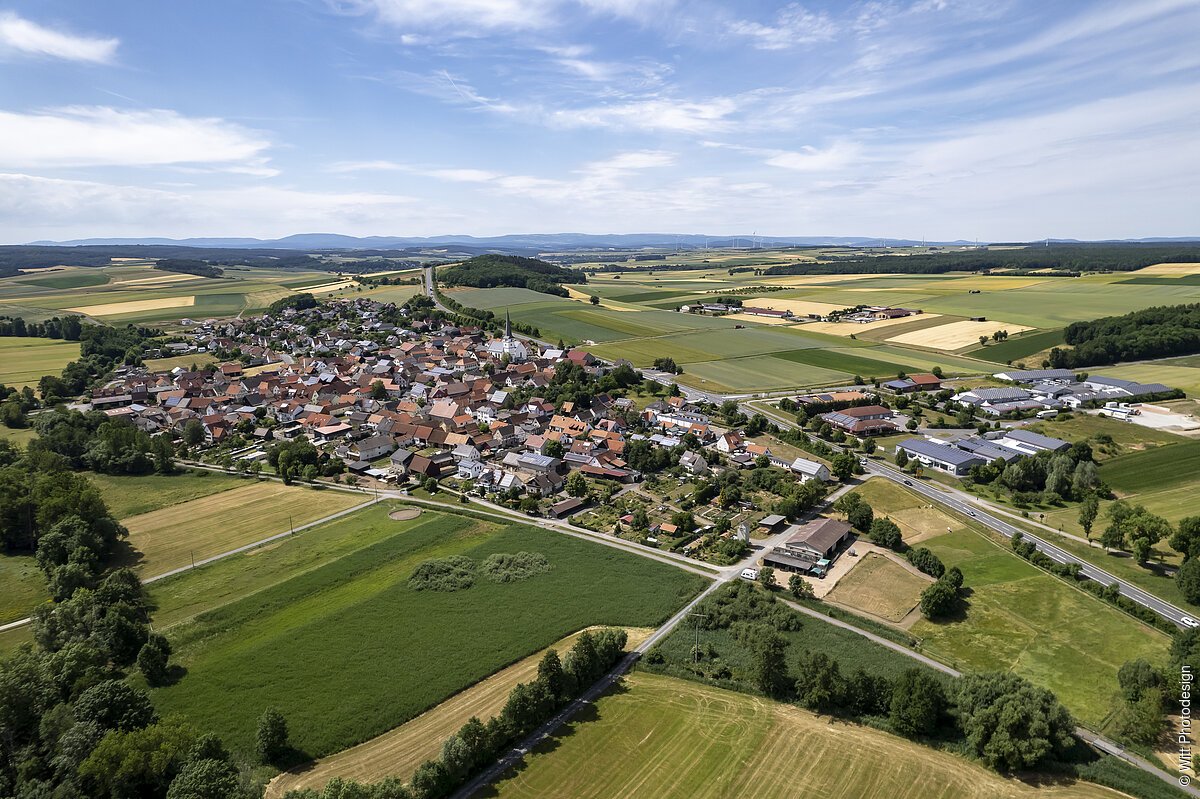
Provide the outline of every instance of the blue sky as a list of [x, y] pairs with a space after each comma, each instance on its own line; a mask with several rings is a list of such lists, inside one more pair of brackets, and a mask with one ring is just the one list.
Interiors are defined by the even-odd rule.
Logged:
[[514, 232], [678, 232], [1009, 240], [1200, 235], [1200, 4], [1193, 0], [1123, 0], [1119, 2], [931, 0], [795, 4], [674, 0], [206, 0], [199, 2], [0, 1], [0, 242], [103, 236], [281, 236], [305, 231], [369, 235], [499, 234]]

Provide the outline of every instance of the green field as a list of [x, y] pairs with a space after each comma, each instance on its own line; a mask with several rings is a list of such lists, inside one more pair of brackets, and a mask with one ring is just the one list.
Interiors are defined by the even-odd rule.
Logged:
[[0, 625], [26, 617], [36, 605], [49, 599], [46, 581], [34, 558], [27, 555], [0, 555]]
[[770, 799], [809, 797], [824, 799], [1031, 799], [1119, 799], [1123, 794], [1086, 783], [1008, 779], [967, 760], [868, 727], [829, 721], [797, 708], [665, 676], [637, 672], [581, 713], [563, 730], [538, 746], [484, 795], [508, 798], [561, 796], [576, 799], [606, 799], [619, 796], [634, 799], [715, 799], [742, 796]]
[[[1142, 656], [1154, 662], [1164, 661], [1168, 637], [1143, 625], [1086, 592], [1040, 570], [1013, 554], [1006, 541], [965, 523], [962, 518], [926, 507], [928, 502], [904, 488], [877, 478], [868, 481], [860, 491], [878, 515], [891, 515], [907, 532], [914, 529], [925, 532], [919, 544], [932, 550], [948, 567], [958, 566], [964, 573], [967, 590], [965, 614], [959, 619], [942, 622], [920, 621], [908, 631], [921, 640], [921, 650], [963, 671], [1010, 670], [1054, 691], [1068, 708], [1085, 723], [1102, 726], [1108, 716], [1117, 687], [1116, 672], [1123, 662]], [[928, 524], [921, 524], [921, 516], [933, 513]]]
[[923, 540], [922, 545], [932, 550], [948, 567], [957, 566], [963, 571], [969, 592], [963, 619], [938, 623], [922, 620], [909, 631], [921, 639], [923, 650], [963, 670], [1008, 670], [1053, 690], [1073, 714], [1087, 724], [1101, 726], [1109, 715], [1117, 687], [1116, 672], [1124, 662], [1139, 657], [1163, 663], [1169, 638], [1135, 621], [1087, 593], [1046, 574], [979, 532], [964, 529]]
[[98, 286], [108, 284], [109, 277], [98, 270], [94, 271], [79, 270], [38, 279], [32, 279], [26, 282], [31, 285], [59, 289], [69, 289]]
[[1020, 360], [1052, 347], [1063, 345], [1063, 330], [1045, 330], [1016, 335], [999, 343], [993, 343], [970, 351], [971, 356], [1001, 364]]
[[123, 262], [103, 267], [73, 268], [41, 274], [35, 272], [0, 280], [0, 313], [21, 316], [31, 320], [58, 315], [71, 308], [88, 308], [87, 313], [102, 321], [112, 323], [170, 323], [187, 317], [200, 318], [230, 316], [264, 309], [272, 301], [298, 291], [287, 284], [308, 286], [334, 282], [337, 278], [328, 272], [227, 267], [223, 278], [204, 278], [154, 269], [150, 262]]
[[1129, 380], [1147, 383], [1162, 383], [1172, 388], [1179, 388], [1191, 397], [1200, 397], [1200, 361], [1193, 357], [1167, 360], [1150, 363], [1129, 364], [1102, 368], [1103, 374]]
[[115, 559], [118, 564], [136, 568], [145, 576], [154, 576], [255, 542], [363, 503], [369, 499], [365, 495], [341, 491], [288, 486], [272, 481], [243, 480], [239, 486], [129, 517], [122, 520], [129, 533], [124, 552], [119, 552]]
[[[655, 625], [704, 584], [702, 578], [628, 554], [535, 528], [497, 525], [428, 512], [413, 523], [388, 520], [385, 507], [375, 507], [329, 525], [365, 531], [378, 541], [217, 608], [169, 630], [181, 663], [189, 672], [179, 684], [155, 692], [155, 705], [163, 712], [180, 712], [201, 728], [217, 731], [242, 754], [251, 751], [256, 720], [266, 706], [278, 706], [288, 719], [293, 743], [310, 756], [324, 755], [378, 735], [484, 677], [581, 627], [597, 624]], [[540, 551], [549, 559], [553, 570], [523, 582], [499, 584], [481, 579], [469, 590], [447, 593], [411, 590], [405, 581], [416, 565], [426, 559], [460, 552], [479, 559], [492, 552]], [[395, 534], [379, 537], [378, 526], [392, 529]]]
[[[843, 673], [851, 673], [858, 668], [893, 678], [912, 668], [925, 668], [908, 657], [873, 642], [856, 633], [801, 615], [802, 627], [797, 631], [780, 631], [788, 641], [787, 658], [789, 672], [796, 675], [806, 653], [821, 652], [840, 662]], [[666, 660], [662, 665], [644, 667], [651, 670], [686, 677], [693, 676], [689, 668], [693, 660], [692, 647], [698, 642], [694, 624], [682, 624], [654, 649]], [[750, 655], [729, 629], [701, 629], [699, 636], [701, 646], [714, 648], [717, 658], [731, 669], [733, 684], [740, 684], [750, 664]], [[707, 598], [697, 611], [701, 614], [712, 600]]]
[[1186, 480], [1195, 479], [1200, 473], [1200, 441], [1187, 441], [1124, 455], [1103, 466], [1100, 477], [1113, 489], [1122, 493], [1136, 493], [1141, 491], [1165, 489]]
[[6, 337], [0, 339], [0, 384], [12, 387], [36, 386], [44, 375], [59, 375], [67, 363], [79, 357], [80, 343], [41, 338]]
[[123, 519], [249, 484], [246, 479], [229, 475], [199, 471], [172, 475], [115, 476], [92, 473], [87, 476], [99, 489], [111, 513], [118, 519]]

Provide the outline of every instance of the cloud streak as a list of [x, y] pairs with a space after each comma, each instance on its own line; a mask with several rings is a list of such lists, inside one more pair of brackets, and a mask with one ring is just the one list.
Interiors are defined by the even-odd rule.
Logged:
[[108, 64], [114, 60], [119, 43], [119, 39], [78, 35], [49, 28], [24, 18], [11, 11], [0, 12], [0, 54], [7, 52], [29, 57], [38, 57], [99, 64]]

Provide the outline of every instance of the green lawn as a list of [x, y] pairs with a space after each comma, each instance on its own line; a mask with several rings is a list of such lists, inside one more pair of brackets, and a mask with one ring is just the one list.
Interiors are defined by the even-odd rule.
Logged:
[[0, 384], [12, 387], [36, 386], [42, 377], [48, 375], [60, 375], [67, 363], [79, 357], [80, 343], [52, 339], [27, 337], [0, 337]]
[[117, 476], [89, 473], [88, 477], [100, 490], [109, 509], [115, 518], [123, 519], [249, 484], [246, 479], [228, 475], [204, 471], [188, 472], [172, 475]]
[[[256, 720], [266, 706], [278, 706], [290, 723], [293, 744], [314, 757], [331, 753], [390, 729], [468, 685], [582, 627], [594, 624], [656, 625], [705, 583], [702, 578], [626, 553], [535, 528], [516, 526], [502, 527], [457, 516], [425, 513], [415, 523], [389, 521], [386, 507], [374, 507], [327, 526], [365, 532], [377, 542], [290, 576], [169, 630], [187, 675], [179, 684], [155, 692], [156, 706], [163, 712], [180, 712], [204, 729], [218, 731], [238, 752], [250, 753]], [[461, 552], [479, 560], [492, 552], [543, 552], [554, 568], [523, 583], [499, 584], [481, 580], [468, 590], [450, 593], [412, 591], [405, 581], [416, 565], [429, 558]], [[223, 584], [229, 586], [233, 574], [226, 570]], [[379, 526], [396, 531], [381, 537]]]

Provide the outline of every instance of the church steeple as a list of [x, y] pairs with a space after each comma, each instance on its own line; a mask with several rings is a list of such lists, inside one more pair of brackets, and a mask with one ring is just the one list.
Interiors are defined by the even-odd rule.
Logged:
[[512, 338], [511, 322], [508, 309], [506, 309], [505, 325], [504, 332], [504, 336], [507, 340]]

